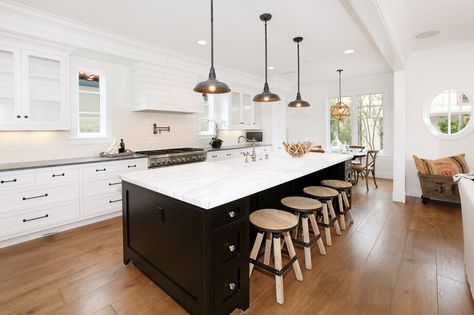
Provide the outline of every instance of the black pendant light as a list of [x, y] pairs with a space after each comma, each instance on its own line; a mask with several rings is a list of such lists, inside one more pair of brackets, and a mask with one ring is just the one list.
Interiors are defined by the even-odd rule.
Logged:
[[227, 84], [216, 79], [216, 75], [214, 67], [214, 45], [213, 22], [213, 0], [211, 0], [210, 9], [211, 7], [211, 66], [208, 80], [200, 82], [192, 89], [196, 92], [204, 94], [221, 94], [230, 92], [231, 90]]
[[268, 13], [265, 13], [260, 16], [260, 20], [265, 22], [265, 81], [264, 85], [263, 92], [255, 96], [253, 99], [254, 102], [277, 102], [281, 100], [279, 96], [276, 94], [270, 92], [268, 83], [267, 74], [268, 70], [267, 61], [267, 22], [272, 19], [272, 15]]
[[297, 76], [298, 74], [297, 83], [297, 92], [296, 99], [288, 104], [288, 107], [299, 108], [304, 107], [308, 107], [310, 106], [309, 102], [302, 100], [300, 92], [300, 58], [299, 47], [299, 43], [303, 41], [303, 37], [296, 37], [292, 40], [297, 43]]

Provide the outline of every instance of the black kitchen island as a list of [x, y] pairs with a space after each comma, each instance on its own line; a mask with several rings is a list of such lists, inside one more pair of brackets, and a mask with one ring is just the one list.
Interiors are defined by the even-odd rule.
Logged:
[[[303, 195], [303, 187], [319, 184], [320, 180], [329, 178], [346, 180], [350, 171], [350, 157], [339, 155], [320, 155], [297, 160], [287, 157], [275, 158], [270, 162], [261, 160], [253, 165], [245, 165], [239, 159], [228, 161], [199, 163], [133, 173], [123, 177], [123, 211], [124, 263], [128, 265], [130, 261], [192, 314], [227, 314], [238, 308], [245, 310], [249, 307], [249, 244], [252, 240], [249, 225], [249, 212], [263, 208], [281, 208], [280, 199], [292, 195]], [[287, 172], [294, 168], [296, 173], [280, 175], [276, 172]], [[271, 177], [262, 178], [264, 174]]]

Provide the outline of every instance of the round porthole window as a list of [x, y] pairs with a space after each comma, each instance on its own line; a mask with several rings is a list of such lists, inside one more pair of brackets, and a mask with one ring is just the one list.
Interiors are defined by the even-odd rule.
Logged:
[[433, 97], [429, 99], [425, 107], [424, 116], [424, 120], [426, 125], [433, 135], [443, 138], [450, 139], [462, 137], [470, 131], [472, 123], [471, 121], [472, 109], [471, 100], [463, 91], [455, 89], [447, 89], [438, 93]]

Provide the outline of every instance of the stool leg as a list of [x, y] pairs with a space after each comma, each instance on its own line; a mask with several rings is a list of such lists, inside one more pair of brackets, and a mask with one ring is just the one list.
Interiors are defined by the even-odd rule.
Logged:
[[[327, 204], [328, 204], [329, 213], [332, 219], [333, 218], [337, 218], [331, 200], [328, 200]], [[334, 225], [336, 232], [337, 235], [341, 235], [341, 232], [339, 224], [337, 220], [337, 219], [334, 221]]]
[[[308, 217], [306, 213], [303, 213], [302, 223], [303, 233], [303, 239], [304, 243], [308, 244], [310, 240], [309, 233], [308, 221]], [[305, 263], [305, 267], [307, 270], [311, 270], [312, 268], [311, 254], [311, 250], [309, 246], [307, 247], [305, 244], [304, 249]], [[288, 249], [289, 249], [289, 245], [287, 244]], [[290, 255], [291, 257], [291, 252]]]
[[345, 215], [344, 211], [344, 207], [342, 198], [342, 194], [340, 192], [338, 195], [338, 200], [340, 215], [341, 225], [341, 229], [344, 230], [346, 229]]
[[[281, 271], [282, 269], [282, 263], [280, 235], [278, 234], [274, 234], [273, 237], [274, 256], [275, 262], [275, 269]], [[281, 275], [282, 276], [275, 275], [276, 291], [276, 297], [277, 303], [282, 304], [284, 303], [284, 295], [283, 276]]]
[[270, 260], [272, 241], [272, 237], [271, 233], [267, 232], [266, 235], [265, 251], [264, 258], [264, 264], [268, 265], [270, 264]]
[[[258, 252], [262, 242], [264, 234], [262, 232], [258, 232], [260, 233], [257, 233], [256, 239], [250, 255], [250, 259], [251, 258], [255, 260], [257, 258]], [[254, 266], [254, 264], [250, 262], [249, 265], [249, 277], [251, 276]]]
[[[287, 245], [288, 251], [290, 258], [296, 257], [296, 253], [292, 242], [291, 237], [289, 232], [284, 232], [284, 237]], [[303, 277], [297, 258], [293, 263], [292, 265], [295, 272], [296, 278], [299, 281], [303, 281]]]
[[297, 211], [296, 215], [298, 219], [298, 225], [295, 227], [294, 232], [294, 238], [297, 239], [298, 237], [299, 222], [301, 221], [299, 221], [300, 217], [300, 213], [298, 212]]
[[348, 209], [348, 216], [350, 220], [350, 222], [354, 223], [353, 217], [352, 214], [352, 210], [351, 210], [349, 201], [347, 195], [345, 191], [343, 191], [342, 194], [343, 199], [347, 209]]
[[322, 205], [323, 223], [328, 226], [324, 227], [325, 231], [326, 245], [328, 246], [332, 246], [331, 231], [330, 233], [329, 221], [328, 210], [326, 202], [325, 201]]
[[318, 227], [314, 213], [310, 213], [309, 217], [312, 227], [315, 237], [319, 239], [317, 239], [317, 244], [321, 255], [326, 255], [326, 251], [321, 237], [320, 236], [319, 228]]

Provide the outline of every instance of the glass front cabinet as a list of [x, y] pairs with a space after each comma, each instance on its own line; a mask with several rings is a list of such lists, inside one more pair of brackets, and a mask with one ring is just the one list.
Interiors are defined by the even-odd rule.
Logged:
[[69, 129], [69, 116], [67, 74], [67, 55], [44, 53], [19, 48], [0, 46], [0, 130], [60, 130]]
[[250, 93], [232, 91], [216, 99], [216, 117], [220, 124], [222, 129], [261, 129], [262, 124], [261, 121], [261, 104], [252, 102], [252, 97]]

